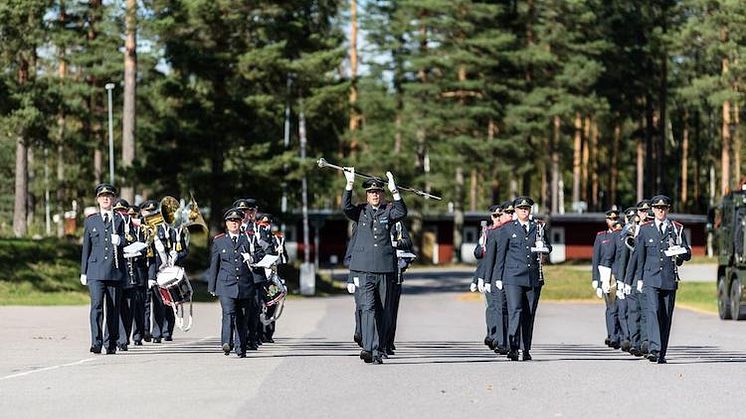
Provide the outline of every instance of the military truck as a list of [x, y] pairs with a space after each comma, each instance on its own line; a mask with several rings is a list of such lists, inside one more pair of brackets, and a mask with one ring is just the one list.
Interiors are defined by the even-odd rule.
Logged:
[[717, 288], [719, 317], [724, 320], [729, 319], [741, 320], [746, 318], [746, 299], [744, 293], [746, 286], [746, 191], [740, 190], [726, 194], [719, 205], [708, 212], [708, 230], [714, 233], [714, 244], [717, 250], [718, 266]]

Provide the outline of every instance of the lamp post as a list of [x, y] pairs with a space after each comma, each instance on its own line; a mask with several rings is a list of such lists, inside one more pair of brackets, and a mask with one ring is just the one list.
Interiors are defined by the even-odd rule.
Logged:
[[109, 162], [110, 180], [110, 184], [114, 185], [114, 155], [113, 132], [113, 127], [112, 104], [112, 91], [115, 87], [115, 83], [108, 83], [104, 86], [108, 94], [108, 119], [109, 141]]

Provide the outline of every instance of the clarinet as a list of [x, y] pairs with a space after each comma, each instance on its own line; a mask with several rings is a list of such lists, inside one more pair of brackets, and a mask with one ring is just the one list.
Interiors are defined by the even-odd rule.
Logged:
[[[542, 264], [543, 257], [543, 253], [537, 252], [539, 283], [544, 282], [543, 263]], [[537, 223], [537, 234], [538, 240], [544, 241], [543, 231], [543, 223]], [[539, 227], [541, 224], [541, 228]]]
[[[118, 245], [114, 246], [112, 242], [113, 253], [113, 257], [116, 270], [117, 269], [119, 269], [118, 252]], [[116, 212], [112, 212], [111, 223], [112, 231], [115, 231], [115, 218]], [[120, 242], [121, 244], [122, 237], [120, 237]]]

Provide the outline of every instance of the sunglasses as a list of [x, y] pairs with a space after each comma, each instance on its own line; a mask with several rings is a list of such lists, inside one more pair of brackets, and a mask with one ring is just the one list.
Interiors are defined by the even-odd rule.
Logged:
[[495, 213], [491, 214], [492, 219], [493, 218], [496, 218], [500, 217], [500, 214], [496, 213]]

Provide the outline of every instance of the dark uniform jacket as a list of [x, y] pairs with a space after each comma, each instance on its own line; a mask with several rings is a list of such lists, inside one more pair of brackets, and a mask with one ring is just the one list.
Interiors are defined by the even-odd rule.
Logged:
[[615, 240], [615, 251], [613, 267], [612, 266], [613, 273], [617, 281], [624, 282], [627, 268], [630, 256], [630, 250], [625, 243], [625, 238], [626, 236], [624, 230], [617, 233]]
[[602, 266], [611, 268], [613, 264], [615, 252], [614, 232], [607, 230], [605, 230], [597, 233], [593, 246], [592, 265], [592, 281], [600, 281], [600, 275], [598, 270], [598, 266]]
[[381, 273], [391, 273], [396, 272], [396, 255], [391, 243], [391, 231], [395, 223], [403, 219], [407, 214], [407, 208], [402, 200], [396, 200], [391, 204], [382, 203], [376, 211], [368, 203], [355, 205], [352, 202], [352, 191], [346, 189], [343, 195], [343, 209], [346, 216], [351, 220], [357, 223], [357, 230], [350, 263], [350, 270], [362, 272]]
[[[492, 283], [492, 278], [495, 264], [497, 248], [497, 237], [499, 229], [503, 224], [495, 224], [495, 225], [488, 227], [485, 232], [486, 236], [485, 244], [483, 252], [484, 256], [479, 265], [477, 271], [478, 278], [483, 278], [486, 283]], [[507, 222], [512, 224], [512, 221]]]
[[684, 227], [679, 223], [666, 220], [667, 226], [662, 236], [653, 220], [640, 226], [640, 232], [636, 239], [635, 252], [637, 256], [637, 268], [636, 275], [638, 280], [643, 280], [645, 287], [653, 287], [666, 290], [677, 290], [678, 272], [678, 266], [691, 259], [691, 250], [687, 242], [686, 236], [682, 231], [680, 245], [686, 249], [687, 253], [673, 257], [665, 256], [664, 251], [668, 249], [676, 234], [673, 230], [680, 231]]
[[248, 298], [256, 294], [253, 275], [250, 268], [244, 261], [242, 253], [250, 253], [248, 238], [246, 234], [239, 234], [235, 248], [229, 234], [220, 234], [214, 238], [211, 250], [211, 256], [208, 274], [208, 291], [219, 296], [234, 298]]
[[[133, 258], [125, 258], [127, 278], [124, 284], [125, 288], [136, 287], [143, 287], [147, 286], [149, 265], [147, 255], [147, 249], [143, 249], [140, 256]], [[125, 228], [124, 241], [124, 247], [136, 242], [144, 242], [146, 241], [143, 227], [135, 226], [129, 219], [129, 232]]]
[[[537, 230], [537, 222], [529, 219], [529, 228], [527, 233], [517, 219], [502, 225], [497, 231], [495, 262], [491, 278], [492, 282], [502, 280], [504, 284], [529, 287], [535, 287], [541, 285], [539, 275], [538, 255], [529, 249], [535, 245]], [[551, 252], [552, 248], [549, 239], [550, 235], [548, 230], [545, 226], [544, 235], [545, 244]]]
[[[174, 266], [183, 266], [184, 261], [189, 253], [187, 244], [185, 234], [182, 234], [181, 237], [177, 237], [177, 233], [175, 229], [169, 227], [164, 224], [162, 224], [157, 227], [157, 233], [158, 237], [165, 247], [164, 255], [169, 258], [171, 249], [176, 250], [176, 257], [174, 261], [172, 261]], [[153, 243], [153, 248], [154, 256], [153, 261], [156, 263], [151, 263], [149, 269], [149, 279], [155, 280], [159, 269], [165, 261], [161, 259], [160, 253], [155, 249], [155, 245]]]
[[[122, 251], [124, 244], [124, 221], [121, 215], [112, 210], [112, 219], [106, 227], [101, 213], [97, 212], [87, 217], [84, 223], [83, 243], [81, 261], [81, 273], [86, 275], [88, 281], [124, 281], [126, 274], [125, 268], [126, 264]], [[120, 236], [120, 244], [112, 247], [111, 238], [112, 233]], [[115, 265], [114, 252], [117, 251], [118, 269]]]

